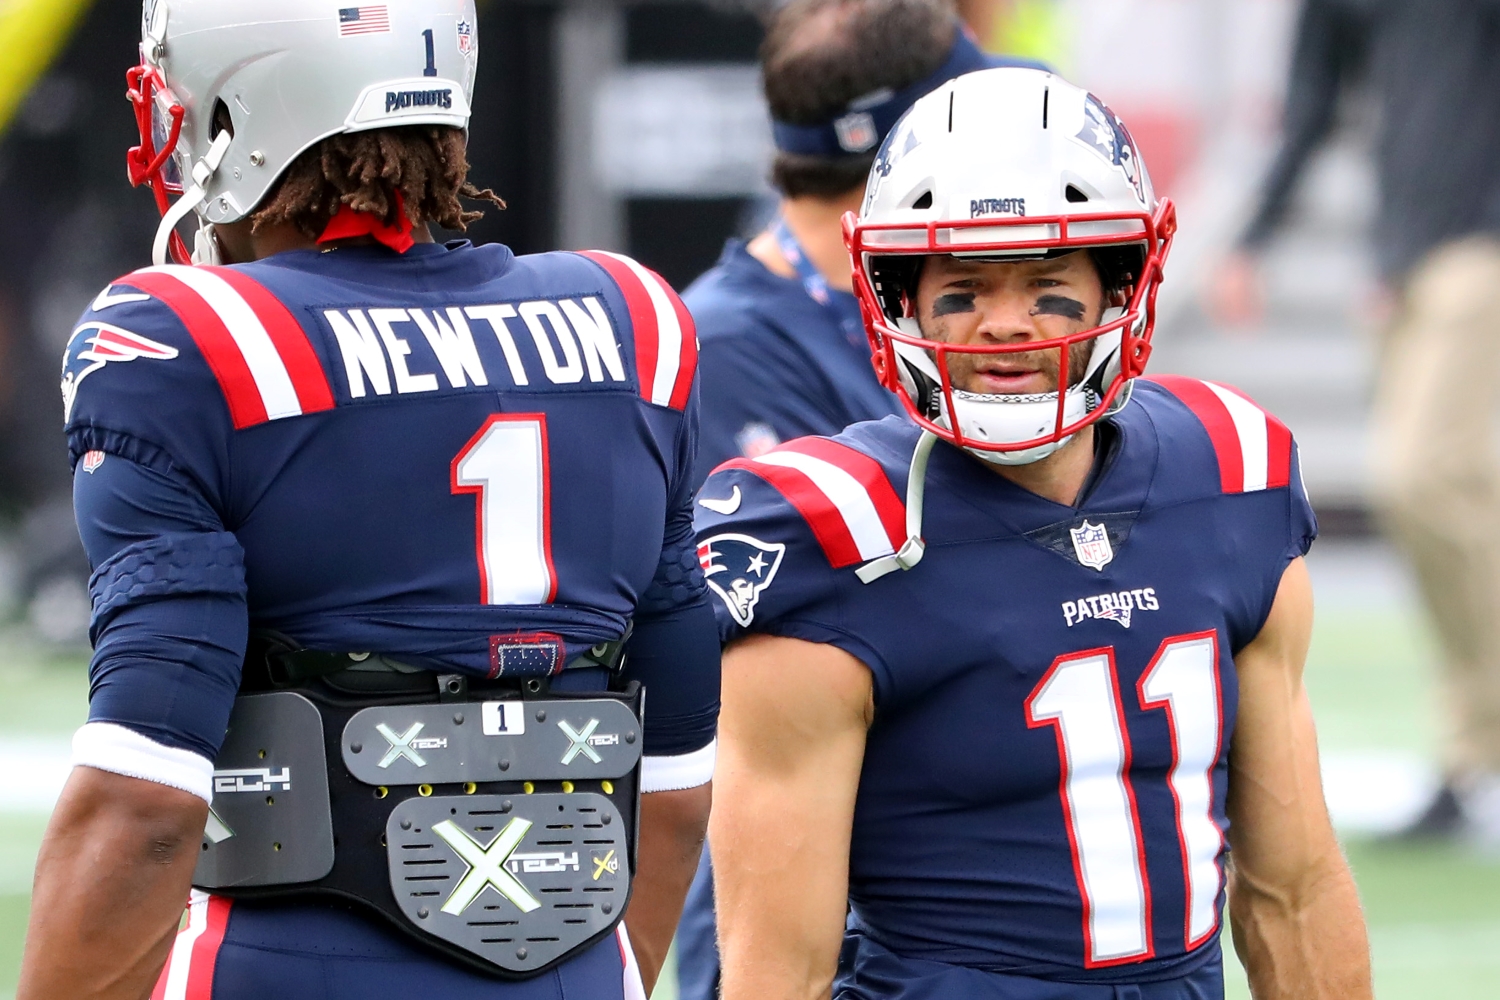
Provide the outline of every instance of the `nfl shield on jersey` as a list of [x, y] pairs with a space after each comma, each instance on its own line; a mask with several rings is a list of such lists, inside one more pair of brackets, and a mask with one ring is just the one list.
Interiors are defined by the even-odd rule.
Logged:
[[753, 631], [839, 646], [870, 667], [876, 700], [854, 817], [850, 866], [851, 934], [838, 987], [857, 997], [907, 996], [888, 979], [900, 962], [929, 963], [1076, 984], [1176, 980], [1216, 966], [1224, 886], [1226, 761], [1238, 706], [1234, 656], [1258, 634], [1288, 563], [1306, 551], [1316, 532], [1288, 429], [1232, 389], [1183, 377], [1138, 381], [1132, 402], [1101, 426], [1096, 472], [1076, 507], [1059, 505], [1022, 489], [952, 446], [938, 443], [928, 466], [923, 519], [926, 555], [914, 568], [862, 583], [855, 570], [903, 545], [905, 480], [919, 430], [903, 417], [856, 425], [835, 438], [795, 441], [759, 458], [730, 461], [708, 478], [702, 496], [744, 498], [732, 513], [699, 504], [698, 541], [726, 641]]

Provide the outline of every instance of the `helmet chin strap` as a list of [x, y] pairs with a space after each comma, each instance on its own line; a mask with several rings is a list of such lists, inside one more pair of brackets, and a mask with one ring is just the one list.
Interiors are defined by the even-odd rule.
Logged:
[[[153, 262], [159, 266], [171, 263], [169, 251], [170, 239], [177, 225], [206, 202], [206, 186], [217, 171], [232, 141], [232, 137], [228, 130], [223, 130], [215, 138], [206, 154], [192, 168], [193, 185], [184, 192], [181, 198], [164, 213], [153, 243]], [[203, 241], [200, 229], [200, 238], [195, 241], [200, 252]], [[196, 251], [194, 256], [195, 262], [199, 255]]]
[[906, 524], [907, 540], [896, 553], [875, 559], [857, 568], [856, 575], [862, 583], [868, 584], [896, 570], [909, 570], [920, 562], [925, 552], [925, 542], [921, 536], [926, 469], [931, 452], [939, 437], [931, 432], [924, 430], [914, 450], [909, 471], [906, 500]]

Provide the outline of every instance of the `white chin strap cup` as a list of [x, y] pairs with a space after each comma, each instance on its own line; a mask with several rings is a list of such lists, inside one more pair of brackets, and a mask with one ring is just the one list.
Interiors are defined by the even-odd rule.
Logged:
[[[154, 264], [161, 266], [171, 263], [169, 249], [171, 236], [177, 225], [191, 213], [197, 210], [206, 201], [206, 187], [218, 169], [232, 141], [232, 135], [225, 129], [215, 138], [206, 154], [192, 169], [193, 185], [184, 192], [181, 198], [164, 213], [153, 243], [152, 255]], [[195, 240], [198, 251], [202, 250], [202, 240]], [[193, 257], [197, 262], [198, 252]]]
[[921, 536], [926, 469], [932, 449], [938, 439], [935, 434], [924, 430], [914, 450], [908, 478], [906, 503], [906, 524], [907, 540], [896, 553], [875, 559], [857, 568], [856, 575], [862, 583], [868, 584], [896, 570], [909, 570], [920, 562], [925, 552], [925, 542]]

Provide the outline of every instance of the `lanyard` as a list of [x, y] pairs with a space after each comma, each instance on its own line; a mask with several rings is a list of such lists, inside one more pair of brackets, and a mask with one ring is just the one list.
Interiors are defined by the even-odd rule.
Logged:
[[865, 330], [857, 299], [850, 293], [831, 289], [826, 280], [807, 258], [795, 237], [782, 219], [778, 218], [772, 230], [784, 258], [792, 265], [809, 297], [821, 307], [854, 347], [863, 349], [868, 346]]

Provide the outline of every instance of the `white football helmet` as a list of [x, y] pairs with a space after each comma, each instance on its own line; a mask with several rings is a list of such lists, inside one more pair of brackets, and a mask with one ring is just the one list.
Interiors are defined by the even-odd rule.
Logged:
[[[383, 4], [354, 6], [355, 0], [144, 0], [140, 64], [126, 76], [142, 140], [127, 156], [132, 185], [150, 184], [164, 218], [153, 248], [156, 263], [165, 263], [168, 250], [183, 264], [189, 256], [173, 228], [192, 211], [199, 213], [199, 257], [214, 247], [205, 225], [240, 220], [251, 212], [298, 154], [331, 135], [403, 125], [426, 124], [467, 128], [479, 48], [474, 0], [387, 0]], [[232, 130], [215, 124], [227, 114]]]
[[[1176, 222], [1172, 202], [1155, 197], [1143, 162], [1124, 124], [1097, 98], [1047, 71], [1001, 67], [960, 76], [919, 100], [890, 132], [871, 171], [861, 212], [844, 216], [846, 242], [853, 257], [855, 289], [864, 313], [877, 375], [924, 428], [994, 464], [1025, 464], [1050, 455], [1082, 427], [1122, 408], [1150, 353], [1155, 301]], [[1089, 248], [1106, 284], [1125, 289], [1128, 305], [1107, 311], [1101, 325], [1065, 337], [993, 346], [953, 346], [925, 339], [912, 309], [921, 258], [937, 254], [1007, 260], [1053, 256]], [[1058, 349], [1065, 391], [1026, 395], [975, 394], [954, 388], [948, 380], [948, 353], [1001, 354]], [[1068, 346], [1088, 341], [1093, 345], [1081, 378], [1068, 376]]]

